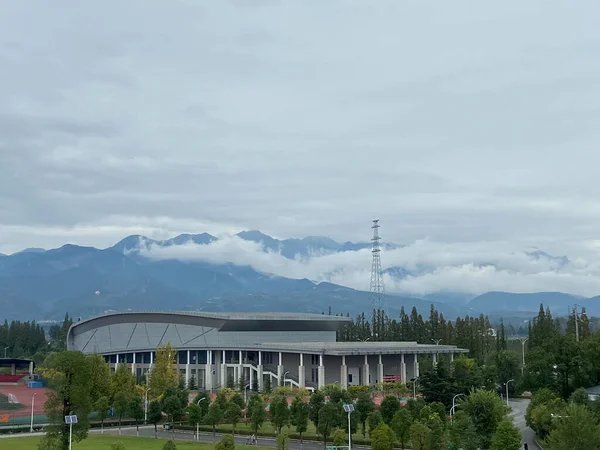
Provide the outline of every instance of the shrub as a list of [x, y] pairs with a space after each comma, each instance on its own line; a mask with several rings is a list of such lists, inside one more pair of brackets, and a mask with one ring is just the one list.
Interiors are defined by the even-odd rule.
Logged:
[[235, 448], [235, 444], [234, 440], [233, 435], [229, 434], [224, 434], [221, 440], [216, 444], [215, 449], [216, 450], [234, 450]]
[[284, 430], [284, 431], [280, 433], [277, 437], [277, 449], [280, 450], [287, 450], [290, 439], [288, 432]]
[[345, 431], [341, 429], [336, 429], [333, 434], [332, 439], [334, 447], [335, 446], [342, 446], [346, 445], [346, 441], [347, 435]]
[[168, 440], [164, 445], [162, 450], [177, 450], [177, 448], [175, 442], [171, 440]]
[[125, 450], [125, 446], [122, 441], [117, 441], [111, 444], [111, 450]]

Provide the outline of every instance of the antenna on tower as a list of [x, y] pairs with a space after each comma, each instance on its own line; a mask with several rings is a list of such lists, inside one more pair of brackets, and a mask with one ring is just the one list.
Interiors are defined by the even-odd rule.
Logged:
[[385, 308], [385, 290], [383, 278], [383, 274], [380, 255], [381, 251], [380, 243], [381, 239], [379, 232], [379, 219], [375, 219], [372, 226], [373, 231], [372, 244], [372, 265], [370, 285], [370, 297], [371, 309], [382, 310]]

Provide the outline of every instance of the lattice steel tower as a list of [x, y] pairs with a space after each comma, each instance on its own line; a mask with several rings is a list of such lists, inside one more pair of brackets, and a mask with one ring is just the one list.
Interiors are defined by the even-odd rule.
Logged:
[[370, 297], [371, 309], [385, 309], [385, 288], [383, 278], [383, 274], [380, 255], [381, 251], [380, 243], [381, 239], [379, 235], [379, 219], [375, 219], [372, 226], [373, 231], [372, 244], [372, 265], [370, 285]]

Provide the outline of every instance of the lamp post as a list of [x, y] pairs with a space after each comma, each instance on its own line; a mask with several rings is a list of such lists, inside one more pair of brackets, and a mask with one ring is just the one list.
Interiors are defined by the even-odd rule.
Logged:
[[10, 347], [8, 346], [6, 347], [4, 347], [4, 358], [7, 358], [7, 349]]
[[250, 384], [251, 383], [249, 383], [245, 385], [244, 390], [244, 403], [247, 404], [247, 390], [251, 387]]
[[348, 416], [348, 450], [351, 450], [351, 421], [351, 413], [354, 412], [354, 405], [352, 404], [344, 404], [343, 407], [344, 411], [347, 412]]
[[455, 404], [455, 400], [459, 397], [463, 396], [465, 395], [461, 393], [455, 395], [452, 400], [452, 407], [450, 412], [451, 414], [451, 421], [453, 421], [453, 417], [455, 408], [457, 405]]
[[526, 337], [528, 338], [519, 338], [520, 341], [522, 345], [522, 375], [524, 374], [525, 360], [525, 344], [528, 340], [530, 338]]
[[516, 380], [512, 379], [510, 380], [509, 380], [505, 383], [506, 387], [506, 401], [507, 407], [510, 407], [509, 402], [509, 383], [512, 382], [516, 382], [514, 381]]
[[[199, 422], [197, 422], [196, 425], [196, 434], [195, 438], [198, 442], [199, 438]], [[207, 399], [204, 397], [198, 400], [197, 405], [198, 407], [200, 403], [201, 402]]]
[[32, 432], [34, 431], [33, 429], [34, 413], [35, 397], [37, 393], [33, 393], [32, 398], [31, 415], [30, 432], [34, 433]]
[[285, 388], [286, 376], [288, 373], [289, 375], [289, 371], [286, 371], [283, 375], [283, 383], [282, 383]]
[[413, 382], [413, 399], [416, 399], [416, 384], [419, 378], [420, 377], [414, 377], [409, 381]]
[[151, 388], [147, 388], [145, 389], [144, 400], [144, 424], [147, 425], [147, 419], [148, 401], [148, 393], [150, 389]]

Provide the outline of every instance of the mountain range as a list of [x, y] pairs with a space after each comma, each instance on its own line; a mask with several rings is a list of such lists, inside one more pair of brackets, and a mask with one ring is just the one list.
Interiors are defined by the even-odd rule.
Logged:
[[[166, 248], [188, 244], [207, 245], [217, 241], [216, 237], [206, 233], [198, 234], [182, 234], [171, 239], [159, 241], [136, 235], [127, 237], [111, 247], [104, 249], [67, 244], [59, 248], [48, 250], [32, 248], [10, 255], [0, 255], [0, 319], [40, 320], [61, 318], [68, 311], [70, 315], [84, 317], [112, 310], [140, 309], [226, 311], [270, 311], [326, 313], [353, 315], [371, 310], [370, 293], [330, 283], [282, 277], [258, 271], [248, 265], [149, 258], [142, 250], [151, 246]], [[535, 315], [541, 302], [560, 314], [566, 313], [569, 305], [587, 306], [590, 314], [600, 314], [599, 297], [589, 299], [562, 293], [515, 294], [504, 292], [491, 292], [477, 296], [453, 292], [438, 292], [419, 298], [407, 295], [387, 295], [386, 305], [390, 315], [397, 316], [402, 305], [409, 313], [414, 305], [421, 314], [427, 315], [432, 304], [449, 319], [467, 313], [472, 315], [496, 313]], [[320, 236], [280, 240], [257, 231], [244, 231], [236, 235], [241, 239], [259, 244], [265, 252], [274, 252], [288, 259], [307, 258], [318, 255], [360, 251], [371, 247], [370, 243], [339, 243], [329, 238]], [[400, 266], [386, 269], [388, 275], [399, 278], [407, 276], [410, 272]], [[399, 249], [401, 245], [385, 242], [384, 249]], [[531, 257], [547, 257], [542, 254]]]

